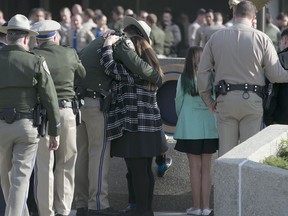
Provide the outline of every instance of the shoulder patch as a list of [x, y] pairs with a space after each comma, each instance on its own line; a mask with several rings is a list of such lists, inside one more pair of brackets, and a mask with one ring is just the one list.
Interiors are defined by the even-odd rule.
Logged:
[[133, 43], [130, 39], [124, 39], [125, 44], [131, 49], [135, 50], [135, 47]]
[[50, 76], [50, 72], [48, 67], [46, 61], [43, 61], [42, 65], [46, 73], [48, 73]]

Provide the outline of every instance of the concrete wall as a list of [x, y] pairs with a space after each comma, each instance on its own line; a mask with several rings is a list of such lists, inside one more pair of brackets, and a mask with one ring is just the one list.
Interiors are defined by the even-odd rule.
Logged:
[[278, 145], [282, 139], [287, 139], [288, 126], [282, 125], [275, 125], [266, 128], [251, 138], [236, 147], [215, 161], [214, 174], [214, 204], [215, 216], [269, 216], [276, 215], [283, 216], [288, 215], [288, 203], [287, 199], [288, 193], [288, 171], [286, 170], [266, 165], [261, 163], [265, 157], [276, 154]]

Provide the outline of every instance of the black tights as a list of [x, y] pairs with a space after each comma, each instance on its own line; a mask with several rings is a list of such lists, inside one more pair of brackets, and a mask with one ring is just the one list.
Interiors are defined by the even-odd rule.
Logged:
[[[152, 203], [154, 187], [154, 176], [152, 170], [152, 157], [147, 158], [125, 158], [126, 165], [128, 171], [127, 176], [129, 195], [129, 202], [136, 203], [136, 211], [140, 213], [149, 212], [147, 211], [152, 211]], [[135, 200], [131, 200], [134, 198], [135, 196]], [[129, 182], [130, 180], [131, 178], [131, 182]]]

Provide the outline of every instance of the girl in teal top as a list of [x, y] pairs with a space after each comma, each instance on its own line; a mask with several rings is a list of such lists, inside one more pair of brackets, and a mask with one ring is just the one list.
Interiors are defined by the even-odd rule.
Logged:
[[190, 47], [186, 54], [185, 65], [183, 73], [180, 77], [177, 84], [177, 91], [175, 101], [178, 118], [174, 139], [177, 140], [175, 148], [178, 151], [186, 153], [189, 161], [190, 176], [192, 191], [193, 207], [187, 209], [187, 215], [213, 215], [212, 211], [209, 207], [209, 203], [211, 186], [211, 165], [212, 155], [218, 150], [218, 134], [216, 126], [216, 122], [214, 114], [209, 110], [200, 97], [198, 92], [196, 76], [197, 74], [197, 69], [203, 49], [200, 47]]

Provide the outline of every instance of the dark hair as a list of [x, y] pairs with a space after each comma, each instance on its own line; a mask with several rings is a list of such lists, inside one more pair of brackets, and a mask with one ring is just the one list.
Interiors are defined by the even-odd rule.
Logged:
[[206, 14], [206, 10], [202, 8], [200, 8], [197, 12], [197, 16], [201, 15], [205, 15]]
[[288, 36], [288, 28], [287, 28], [283, 30], [281, 34], [281, 38], [285, 36]]
[[243, 17], [254, 18], [252, 17], [256, 15], [256, 13], [257, 10], [254, 4], [250, 1], [243, 1], [238, 4], [237, 5], [235, 9], [235, 15], [239, 17]]
[[95, 15], [93, 10], [91, 8], [87, 8], [86, 10], [85, 8], [84, 14], [91, 19], [93, 19]]
[[10, 31], [10, 28], [7, 32], [7, 40], [9, 44], [13, 44], [17, 43], [18, 40], [25, 37], [26, 36], [28, 36], [28, 32], [21, 30], [17, 30], [11, 29]]
[[281, 12], [277, 15], [276, 19], [279, 20], [283, 20], [285, 16], [288, 16], [286, 13], [282, 12]]
[[172, 9], [168, 7], [165, 7], [163, 11], [163, 13], [170, 13], [172, 17]]
[[[133, 43], [135, 47], [135, 50], [139, 57], [142, 59], [154, 68], [162, 78], [163, 75], [162, 70], [160, 66], [159, 61], [155, 52], [151, 46], [143, 37], [136, 35], [130, 38]], [[156, 89], [156, 87], [154, 84], [150, 83], [150, 86], [152, 90]]]
[[191, 46], [187, 51], [185, 59], [184, 69], [182, 74], [181, 79], [182, 88], [184, 93], [190, 94], [193, 96], [198, 96], [199, 94], [197, 84], [197, 77], [196, 79], [197, 74], [198, 66], [203, 49], [202, 47], [195, 46]]
[[113, 12], [119, 16], [124, 15], [124, 8], [122, 6], [118, 5], [119, 6], [115, 6], [112, 11]]
[[214, 13], [214, 10], [212, 9], [207, 9], [206, 11], [206, 15], [208, 13]]

